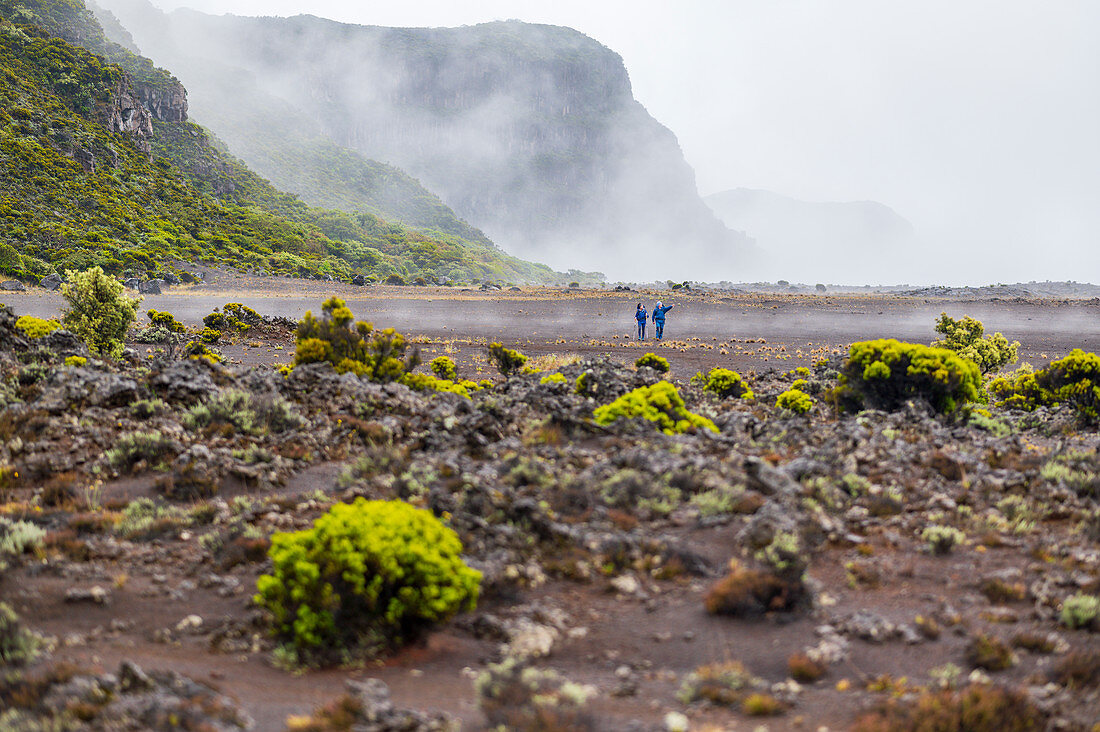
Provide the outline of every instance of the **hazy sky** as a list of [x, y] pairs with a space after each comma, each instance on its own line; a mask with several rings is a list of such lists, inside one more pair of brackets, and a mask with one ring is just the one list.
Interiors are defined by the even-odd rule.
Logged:
[[987, 282], [1052, 278], [1100, 282], [1100, 2], [1089, 0], [896, 0], [667, 0], [366, 0], [153, 0], [166, 10], [182, 5], [209, 12], [248, 15], [290, 15], [303, 12], [347, 22], [382, 25], [453, 26], [509, 18], [571, 26], [604, 43], [624, 58], [638, 100], [678, 137], [703, 195], [734, 187], [762, 188], [809, 200], [878, 200], [912, 220], [928, 252], [928, 272], [907, 280]]

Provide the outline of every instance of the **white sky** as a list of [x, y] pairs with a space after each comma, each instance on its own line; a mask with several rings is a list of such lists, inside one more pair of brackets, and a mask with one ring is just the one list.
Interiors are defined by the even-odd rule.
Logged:
[[508, 18], [570, 26], [602, 42], [624, 58], [638, 100], [677, 135], [703, 195], [734, 187], [762, 188], [809, 200], [879, 200], [913, 221], [933, 260], [944, 259], [944, 281], [996, 282], [1050, 278], [1100, 282], [1100, 2], [1084, 0], [562, 0], [152, 0], [166, 9], [183, 5], [207, 12], [247, 15], [291, 15], [302, 12], [352, 23], [409, 26], [453, 26]]

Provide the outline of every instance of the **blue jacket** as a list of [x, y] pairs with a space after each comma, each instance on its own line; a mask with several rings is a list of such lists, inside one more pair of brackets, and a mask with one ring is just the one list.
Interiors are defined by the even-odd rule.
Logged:
[[643, 308], [636, 311], [636, 320], [641, 323], [645, 322], [647, 318], [647, 311]]
[[669, 306], [655, 307], [652, 315], [653, 321], [663, 323], [665, 319], [665, 314], [675, 306], [670, 304]]

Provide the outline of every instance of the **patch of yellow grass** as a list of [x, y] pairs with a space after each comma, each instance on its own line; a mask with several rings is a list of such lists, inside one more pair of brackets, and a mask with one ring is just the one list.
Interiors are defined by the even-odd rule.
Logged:
[[531, 357], [526, 364], [537, 371], [557, 371], [566, 366], [577, 363], [581, 360], [581, 356], [576, 353], [549, 353]]

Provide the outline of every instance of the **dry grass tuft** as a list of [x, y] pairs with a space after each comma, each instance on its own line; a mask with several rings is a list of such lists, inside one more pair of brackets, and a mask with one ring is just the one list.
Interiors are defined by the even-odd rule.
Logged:
[[581, 356], [576, 353], [548, 353], [530, 357], [527, 363], [528, 366], [540, 372], [547, 371], [557, 371], [567, 366], [577, 363], [581, 360]]

